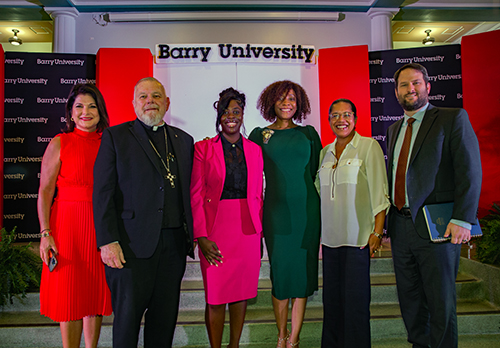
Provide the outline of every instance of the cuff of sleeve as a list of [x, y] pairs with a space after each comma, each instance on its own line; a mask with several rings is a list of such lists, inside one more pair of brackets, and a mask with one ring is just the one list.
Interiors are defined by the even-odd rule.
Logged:
[[[106, 245], [118, 243], [120, 242], [117, 241], [112, 242], [107, 244]], [[100, 249], [104, 246], [106, 246], [104, 245], [100, 246], [99, 249]]]
[[459, 226], [465, 228], [469, 230], [471, 230], [471, 226], [472, 227], [470, 223], [464, 221], [453, 219], [451, 219], [450, 222]]

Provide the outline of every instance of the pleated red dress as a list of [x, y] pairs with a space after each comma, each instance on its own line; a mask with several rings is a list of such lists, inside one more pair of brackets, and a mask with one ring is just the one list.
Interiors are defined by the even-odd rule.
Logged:
[[56, 197], [51, 209], [50, 224], [59, 254], [57, 256], [58, 264], [51, 273], [47, 266], [43, 265], [40, 293], [40, 313], [55, 321], [60, 322], [79, 320], [86, 316], [101, 315], [110, 315], [112, 311], [111, 304], [111, 295], [105, 279], [104, 267], [96, 243], [92, 206], [93, 168], [101, 140], [101, 135], [95, 132], [86, 132], [76, 129], [72, 132], [57, 135], [61, 138], [61, 148], [60, 153], [61, 165], [56, 185], [57, 189]]

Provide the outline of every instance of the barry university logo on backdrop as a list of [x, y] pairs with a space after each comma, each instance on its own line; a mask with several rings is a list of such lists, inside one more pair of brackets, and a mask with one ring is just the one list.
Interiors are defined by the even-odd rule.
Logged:
[[227, 62], [238, 63], [246, 62], [253, 63], [285, 63], [308, 64], [316, 64], [315, 47], [311, 45], [294, 44], [290, 45], [246, 44], [221, 43], [217, 44], [176, 44], [175, 46], [167, 44], [156, 44], [155, 63], [159, 64], [176, 63], [229, 63]]

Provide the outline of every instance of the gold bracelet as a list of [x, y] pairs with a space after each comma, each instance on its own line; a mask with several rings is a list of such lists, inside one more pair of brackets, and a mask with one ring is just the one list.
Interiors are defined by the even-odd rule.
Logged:
[[377, 237], [377, 238], [382, 239], [383, 237], [383, 235], [378, 233], [374, 231], [374, 232], [371, 233]]
[[40, 233], [41, 237], [47, 237], [51, 235], [51, 229], [43, 229]]

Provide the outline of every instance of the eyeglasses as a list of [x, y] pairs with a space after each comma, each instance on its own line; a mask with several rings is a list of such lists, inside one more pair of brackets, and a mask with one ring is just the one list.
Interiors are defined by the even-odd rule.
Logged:
[[336, 120], [338, 120], [341, 116], [345, 119], [349, 120], [350, 119], [354, 116], [354, 113], [352, 112], [345, 112], [341, 113], [334, 113], [329, 115], [329, 121], [333, 119]]

